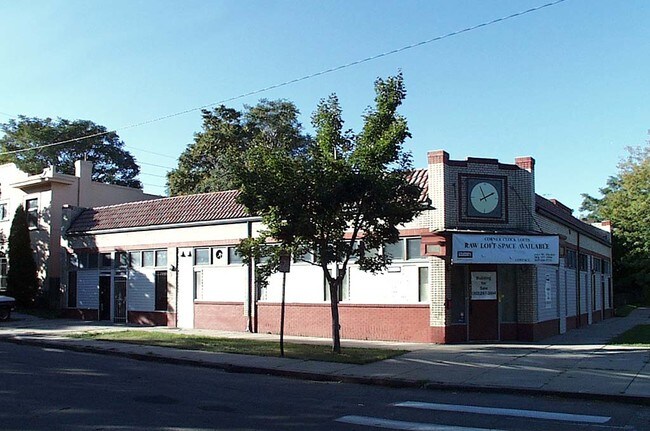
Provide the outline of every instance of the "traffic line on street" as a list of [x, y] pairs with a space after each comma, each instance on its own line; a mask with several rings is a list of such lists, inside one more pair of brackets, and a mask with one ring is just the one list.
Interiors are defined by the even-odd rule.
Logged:
[[397, 430], [418, 431], [503, 431], [503, 430], [480, 428], [463, 427], [437, 424], [413, 422], [383, 419], [379, 418], [371, 417], [350, 415], [341, 417], [335, 420], [336, 422], [380, 428]]
[[561, 421], [574, 422], [579, 422], [595, 424], [603, 424], [612, 419], [608, 416], [598, 416], [541, 411], [487, 407], [447, 404], [406, 401], [407, 402], [393, 403], [394, 406], [429, 410], [459, 412], [464, 413], [472, 413], [489, 415], [508, 416]]

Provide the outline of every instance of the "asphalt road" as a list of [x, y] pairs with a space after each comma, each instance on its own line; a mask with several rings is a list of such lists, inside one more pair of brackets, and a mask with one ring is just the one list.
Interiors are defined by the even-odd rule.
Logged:
[[80, 353], [0, 342], [0, 429], [23, 430], [354, 430], [401, 429], [425, 431], [467, 431], [471, 429], [520, 430], [534, 431], [539, 430], [650, 430], [650, 409], [646, 406], [507, 394], [487, 394], [387, 388], [346, 384], [312, 382], [257, 375], [233, 374], [217, 370], [138, 361], [111, 356]]

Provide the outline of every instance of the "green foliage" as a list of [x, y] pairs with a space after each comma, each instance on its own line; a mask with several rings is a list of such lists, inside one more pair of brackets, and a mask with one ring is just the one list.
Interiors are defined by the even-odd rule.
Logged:
[[619, 165], [618, 174], [607, 181], [607, 186], [599, 190], [603, 197], [597, 198], [584, 194], [581, 210], [586, 212], [588, 218], [599, 221], [608, 220], [612, 221], [613, 237], [614, 281], [618, 291], [632, 291], [638, 300], [642, 300], [642, 292], [650, 290], [650, 144], [645, 147], [628, 148], [629, 154]]
[[232, 165], [239, 163], [244, 152], [255, 146], [271, 149], [281, 149], [290, 153], [310, 139], [303, 132], [298, 119], [299, 112], [293, 103], [281, 100], [274, 101], [262, 100], [255, 106], [246, 106], [243, 112], [220, 105], [212, 111], [203, 110], [203, 131], [196, 134], [194, 142], [180, 155], [178, 167], [167, 174], [169, 191], [171, 196], [236, 189], [239, 185], [238, 178], [233, 174]]
[[17, 305], [24, 307], [29, 307], [33, 305], [37, 295], [39, 285], [37, 275], [37, 269], [33, 254], [26, 214], [22, 205], [19, 205], [14, 216], [10, 231], [8, 249], [9, 267], [7, 277], [7, 281], [8, 293], [16, 299]]
[[[261, 216], [267, 228], [255, 242], [244, 243], [240, 250], [246, 257], [255, 257], [254, 246], [276, 241], [282, 245], [275, 251], [266, 247], [265, 251], [276, 255], [281, 251], [292, 251], [295, 257], [309, 250], [314, 254], [314, 264], [321, 267], [330, 287], [334, 351], [340, 351], [340, 329], [338, 319], [338, 293], [351, 259], [355, 259], [361, 269], [375, 272], [384, 269], [390, 262], [390, 257], [370, 250], [380, 250], [383, 244], [396, 242], [399, 237], [398, 226], [411, 220], [424, 209], [419, 199], [421, 190], [409, 182], [408, 176], [412, 170], [410, 154], [403, 149], [403, 141], [410, 136], [405, 119], [396, 112], [406, 94], [401, 76], [375, 81], [376, 105], [365, 113], [363, 130], [357, 134], [345, 129], [338, 98], [334, 95], [320, 102], [312, 118], [317, 137], [312, 141], [302, 141], [303, 146], [289, 152], [286, 148], [255, 146], [246, 151], [241, 163], [235, 165], [234, 172], [240, 183], [240, 200], [250, 212]], [[277, 260], [273, 259], [261, 267], [267, 273], [273, 271]]]
[[[12, 119], [0, 126], [5, 135], [0, 140], [0, 151], [4, 152], [27, 149], [62, 141], [71, 141], [64, 144], [0, 156], [0, 162], [4, 163], [13, 162], [22, 170], [31, 174], [38, 174], [51, 165], [55, 166], [60, 173], [75, 174], [74, 161], [87, 159], [94, 164], [92, 180], [100, 182], [138, 188], [143, 187], [137, 177], [141, 171], [132, 155], [124, 148], [124, 144], [116, 133], [108, 132], [106, 128], [87, 120], [44, 119], [19, 116], [18, 121]], [[83, 136], [91, 136], [83, 139], [77, 139]]]

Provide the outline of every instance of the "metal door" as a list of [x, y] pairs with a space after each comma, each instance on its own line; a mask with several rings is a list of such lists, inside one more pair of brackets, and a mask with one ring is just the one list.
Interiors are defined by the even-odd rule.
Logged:
[[114, 322], [125, 323], [127, 319], [126, 296], [126, 290], [127, 282], [126, 277], [122, 276], [116, 276], [114, 279]]

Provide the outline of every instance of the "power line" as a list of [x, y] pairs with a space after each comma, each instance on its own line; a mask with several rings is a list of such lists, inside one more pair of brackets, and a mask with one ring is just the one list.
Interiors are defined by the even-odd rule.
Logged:
[[125, 144], [124, 147], [133, 149], [134, 150], [159, 156], [169, 158], [175, 160], [178, 158], [176, 157], [165, 154], [159, 153], [144, 149]]
[[402, 52], [425, 45], [475, 30], [512, 19], [563, 3], [568, 0], [556, 0], [551, 2], [489, 21], [438, 36], [422, 41], [368, 57], [297, 78], [293, 79], [252, 91], [211, 103], [170, 114], [137, 123], [117, 128], [111, 131], [102, 132], [67, 140], [30, 148], [10, 151], [0, 153], [0, 155], [12, 154], [74, 142], [89, 138], [101, 136], [123, 130], [139, 127], [183, 115], [250, 96], [258, 94], [338, 71]]
[[167, 169], [176, 169], [173, 167], [165, 166], [161, 165], [144, 162], [139, 162], [139, 164], [145, 165], [162, 168]]

